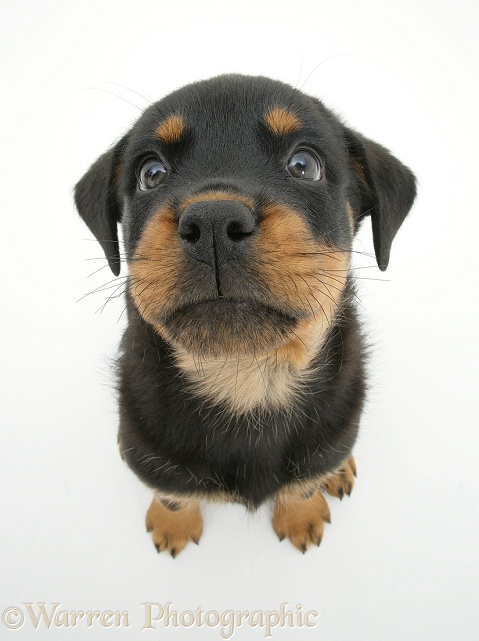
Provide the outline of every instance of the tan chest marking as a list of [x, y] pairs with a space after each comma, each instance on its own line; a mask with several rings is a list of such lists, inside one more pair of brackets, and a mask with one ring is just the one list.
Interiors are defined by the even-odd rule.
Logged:
[[194, 393], [212, 403], [225, 405], [234, 415], [242, 415], [256, 409], [267, 410], [288, 409], [292, 401], [301, 394], [310, 377], [314, 375], [314, 370], [311, 366], [311, 361], [320, 350], [326, 336], [323, 324], [313, 320], [301, 321], [291, 339], [279, 348], [271, 352], [257, 355], [231, 356], [215, 359], [197, 359], [190, 354], [177, 348], [175, 352], [177, 365], [185, 374]]

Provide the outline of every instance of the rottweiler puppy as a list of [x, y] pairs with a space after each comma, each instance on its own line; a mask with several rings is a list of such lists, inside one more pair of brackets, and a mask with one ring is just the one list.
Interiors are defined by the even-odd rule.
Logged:
[[[268, 499], [274, 503], [273, 528], [280, 539], [287, 537], [301, 552], [320, 542], [330, 514], [323, 492], [341, 498], [352, 491], [356, 470], [352, 453], [365, 395], [364, 348], [354, 304], [354, 280], [350, 271], [353, 239], [364, 218], [371, 217], [376, 260], [381, 271], [387, 268], [392, 241], [413, 203], [416, 191], [414, 174], [384, 148], [347, 127], [318, 100], [280, 82], [261, 77], [227, 75], [188, 85], [149, 107], [125, 136], [93, 164], [74, 189], [77, 208], [102, 247], [116, 277], [123, 261], [128, 269], [127, 298], [128, 323], [121, 345], [118, 370], [120, 416], [119, 443], [124, 460], [155, 495], [145, 518], [156, 548], [177, 555], [189, 541], [198, 542], [202, 533], [201, 499], [239, 502], [253, 510]], [[122, 224], [125, 254], [120, 254], [117, 225]]]

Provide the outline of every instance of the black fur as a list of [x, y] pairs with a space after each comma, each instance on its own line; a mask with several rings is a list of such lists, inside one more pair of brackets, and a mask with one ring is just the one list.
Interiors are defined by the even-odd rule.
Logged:
[[293, 481], [322, 475], [338, 467], [351, 451], [357, 434], [365, 389], [362, 342], [353, 306], [347, 306], [342, 322], [333, 327], [327, 345], [317, 357], [318, 375], [308, 386], [307, 395], [288, 411], [256, 412], [249, 417], [225, 415], [222, 407], [208, 406], [202, 399], [190, 394], [181, 373], [175, 365], [169, 346], [140, 316], [129, 300], [129, 324], [122, 342], [123, 355], [120, 360], [120, 438], [127, 463], [148, 486], [170, 493], [183, 495], [191, 492], [212, 493], [225, 490], [250, 508], [256, 508], [284, 485]]
[[[122, 220], [127, 262], [132, 259], [148, 222], [161, 205], [167, 203], [176, 211], [183, 198], [212, 189], [226, 189], [254, 200], [254, 226], [261, 227], [264, 204], [279, 201], [299, 212], [313, 237], [343, 252], [364, 218], [371, 215], [377, 263], [382, 270], [387, 267], [391, 244], [415, 197], [414, 175], [384, 148], [345, 127], [338, 119], [319, 102], [284, 84], [263, 78], [225, 76], [187, 86], [150, 107], [120, 142], [96, 162], [77, 185], [75, 195], [79, 212], [101, 243], [115, 275], [119, 273], [120, 263], [116, 225]], [[194, 393], [176, 361], [174, 348], [140, 313], [131, 295], [127, 293], [128, 321], [118, 367], [120, 398], [120, 439], [126, 461], [148, 486], [174, 495], [228, 493], [233, 499], [254, 509], [290, 482], [323, 475], [337, 468], [350, 453], [356, 437], [365, 393], [364, 351], [353, 302], [354, 286], [350, 278], [339, 305], [340, 309], [322, 347], [308, 367], [317, 374], [304, 383], [302, 393], [285, 408], [257, 408], [241, 415]], [[222, 298], [238, 298], [260, 306], [268, 295], [260, 276], [248, 273], [248, 253], [221, 274]], [[194, 298], [204, 292], [204, 299], [212, 302], [219, 272], [192, 258], [189, 279], [175, 296], [184, 298], [172, 314], [178, 322], [183, 309], [188, 316]], [[285, 163], [297, 146], [314, 149], [320, 158], [326, 179], [314, 184], [292, 178], [285, 173]], [[158, 155], [168, 161], [169, 177], [156, 189], [142, 193], [138, 189], [138, 173], [142, 160]], [[278, 105], [295, 113], [301, 121], [301, 130], [275, 137], [261, 119], [268, 109]], [[152, 133], [161, 120], [177, 112], [184, 116], [186, 128], [180, 141], [161, 145]], [[211, 324], [214, 335], [215, 312], [206, 311], [203, 317], [187, 316], [193, 329]], [[284, 332], [301, 319], [302, 312], [281, 308], [277, 313], [284, 314]], [[353, 231], [347, 215], [346, 201], [354, 212]]]

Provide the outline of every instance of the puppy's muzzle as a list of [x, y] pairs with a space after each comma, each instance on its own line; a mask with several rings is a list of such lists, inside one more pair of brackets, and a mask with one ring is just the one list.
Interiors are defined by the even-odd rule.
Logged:
[[178, 231], [184, 250], [189, 257], [206, 264], [216, 269], [229, 261], [240, 258], [244, 253], [248, 244], [248, 240], [255, 230], [255, 220], [252, 213], [245, 205], [237, 201], [213, 200], [194, 203], [186, 208], [180, 218], [178, 226]]

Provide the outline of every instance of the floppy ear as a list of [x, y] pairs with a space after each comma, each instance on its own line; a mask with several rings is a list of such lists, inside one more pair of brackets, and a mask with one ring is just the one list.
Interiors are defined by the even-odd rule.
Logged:
[[116, 277], [120, 272], [120, 259], [117, 226], [121, 219], [121, 205], [118, 192], [118, 175], [121, 168], [121, 156], [127, 141], [127, 135], [111, 149], [101, 156], [90, 168], [77, 184], [74, 191], [75, 203], [79, 213], [101, 245], [108, 260], [109, 266]]
[[416, 195], [416, 180], [414, 174], [385, 148], [353, 131], [346, 128], [346, 141], [350, 157], [359, 187], [360, 197], [360, 208], [359, 221], [367, 215], [371, 216], [375, 253], [379, 268], [384, 271], [388, 265], [391, 246], [396, 233], [403, 222], [411, 207]]

